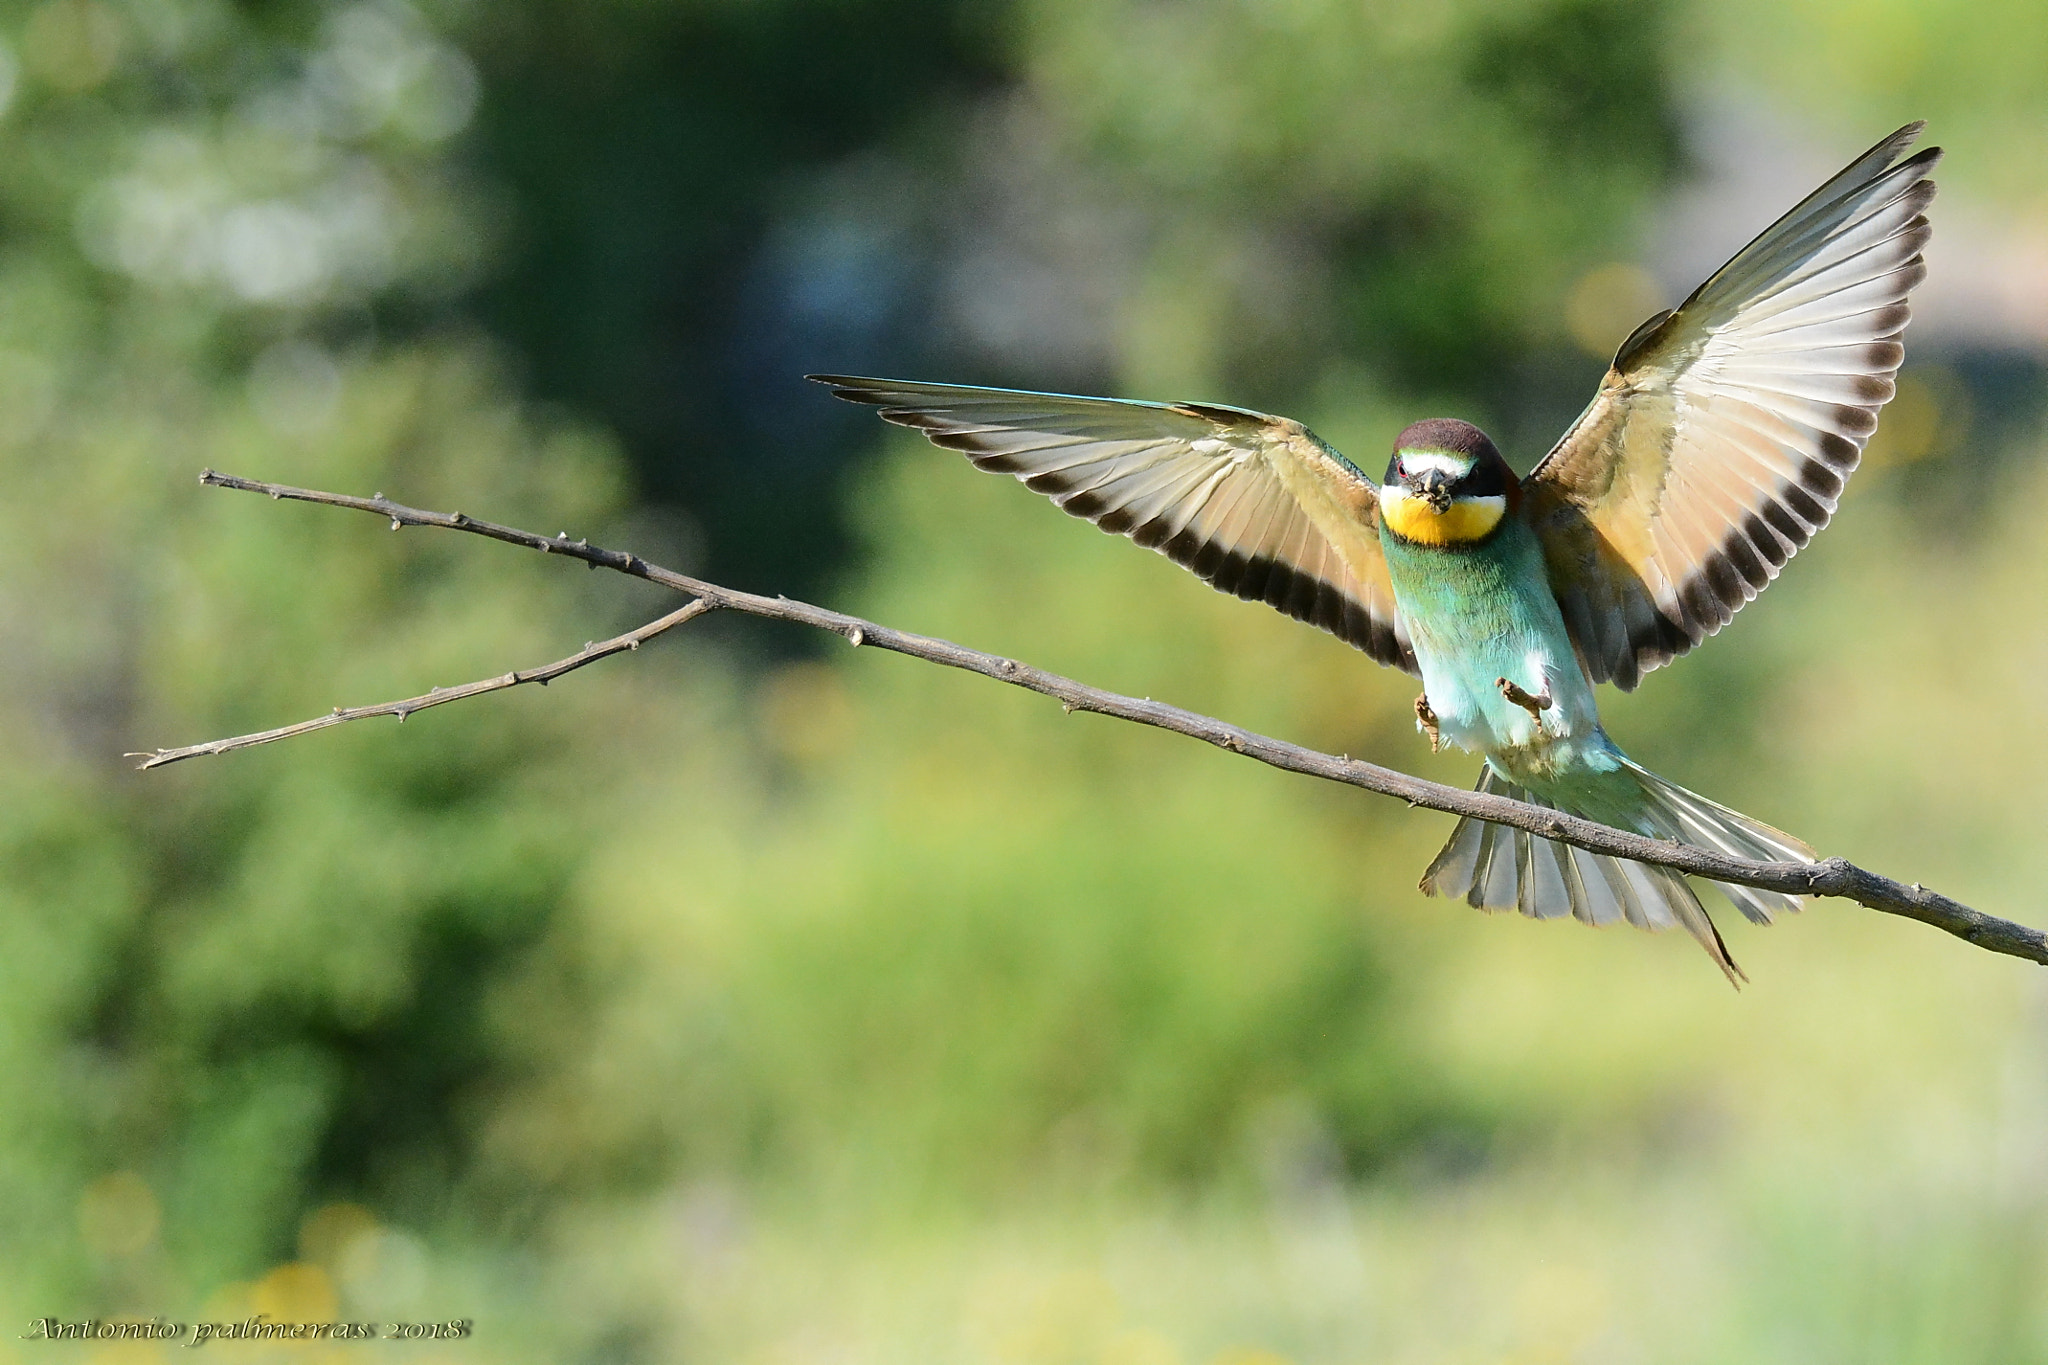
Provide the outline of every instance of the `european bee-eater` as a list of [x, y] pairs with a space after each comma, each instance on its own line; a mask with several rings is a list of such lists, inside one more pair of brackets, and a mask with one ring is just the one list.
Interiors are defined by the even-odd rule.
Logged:
[[[1604, 680], [1624, 690], [1724, 626], [1828, 520], [1894, 386], [1911, 289], [1921, 281], [1937, 147], [1899, 161], [1924, 126], [1915, 122], [1880, 142], [1763, 232], [1679, 305], [1648, 319], [1624, 341], [1591, 404], [1527, 478], [1518, 480], [1486, 434], [1458, 419], [1423, 420], [1399, 433], [1381, 486], [1296, 421], [1218, 404], [1152, 403], [867, 378], [813, 375], [836, 392], [1051, 497], [1063, 510], [1164, 553], [1220, 590], [1268, 603], [1422, 679], [1416, 723], [1431, 739], [1485, 755], [1479, 788], [1648, 835], [1760, 860], [1814, 860], [1801, 841], [1668, 782], [1630, 761], [1601, 727], [1592, 686]], [[1662, 929], [1682, 924], [1735, 982], [1742, 976], [1683, 875], [1466, 819], [1426, 871], [1420, 888], [1488, 910]], [[1799, 897], [1721, 884], [1744, 915], [1760, 923], [1800, 907]]]

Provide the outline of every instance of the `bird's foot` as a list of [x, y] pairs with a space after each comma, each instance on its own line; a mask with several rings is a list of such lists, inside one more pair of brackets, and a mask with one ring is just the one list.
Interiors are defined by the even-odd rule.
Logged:
[[1504, 697], [1513, 704], [1529, 712], [1540, 730], [1543, 717], [1542, 713], [1553, 706], [1553, 699], [1548, 690], [1538, 695], [1532, 695], [1507, 677], [1501, 677], [1496, 679], [1496, 685]]
[[1440, 751], [1442, 746], [1439, 733], [1438, 718], [1429, 704], [1425, 693], [1415, 698], [1414, 709], [1419, 725], [1428, 738], [1433, 753]]

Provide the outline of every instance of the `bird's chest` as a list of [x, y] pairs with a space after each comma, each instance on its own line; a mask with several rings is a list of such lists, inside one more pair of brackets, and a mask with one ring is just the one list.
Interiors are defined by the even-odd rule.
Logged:
[[[1444, 740], [1488, 754], [1543, 747], [1598, 727], [1590, 688], [1573, 651], [1532, 534], [1512, 521], [1478, 545], [1424, 546], [1382, 534], [1390, 577], [1422, 673], [1424, 690]], [[1541, 719], [1505, 696], [1497, 681], [1504, 677], [1531, 695], [1552, 698]]]

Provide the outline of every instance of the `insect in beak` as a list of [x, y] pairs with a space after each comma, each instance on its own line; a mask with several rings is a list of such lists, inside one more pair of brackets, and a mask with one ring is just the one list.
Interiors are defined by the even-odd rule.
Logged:
[[1437, 470], [1427, 470], [1422, 473], [1413, 485], [1414, 492], [1423, 499], [1434, 513], [1442, 516], [1449, 510], [1452, 500], [1450, 489], [1452, 480], [1444, 472]]

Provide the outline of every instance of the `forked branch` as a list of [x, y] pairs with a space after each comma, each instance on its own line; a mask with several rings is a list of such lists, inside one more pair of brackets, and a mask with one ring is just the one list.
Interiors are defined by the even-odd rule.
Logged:
[[280, 729], [134, 756], [146, 770], [200, 755], [220, 754], [375, 715], [405, 716], [420, 709], [530, 682], [542, 682], [626, 649], [699, 615], [726, 609], [830, 631], [848, 640], [975, 673], [1054, 698], [1069, 711], [1091, 712], [1172, 731], [1288, 771], [1352, 785], [1435, 810], [1491, 821], [1599, 853], [1673, 868], [1688, 875], [1798, 895], [1833, 896], [1932, 925], [1987, 950], [2048, 965], [2048, 933], [1985, 913], [1921, 887], [1893, 881], [1837, 857], [1814, 864], [1752, 861], [1646, 837], [1531, 804], [1440, 784], [1364, 761], [1332, 755], [1268, 737], [1185, 709], [1099, 689], [1027, 664], [796, 601], [735, 591], [647, 562], [639, 556], [448, 513], [412, 508], [378, 496], [363, 498], [244, 479], [208, 470], [200, 478], [207, 485], [368, 512], [389, 520], [392, 527], [421, 526], [464, 531], [547, 553], [564, 555], [668, 587], [692, 597], [690, 604], [653, 622], [552, 664], [380, 705], [344, 710]]
[[391, 715], [401, 722], [417, 711], [528, 683], [545, 685], [560, 676], [617, 653], [637, 649], [641, 643], [714, 608], [701, 597], [648, 624], [605, 641], [589, 644], [576, 654], [536, 668], [516, 671], [454, 687], [433, 687], [429, 693], [405, 699], [352, 708], [336, 706], [331, 713], [275, 729], [180, 748], [123, 755], [141, 760], [136, 767], [144, 770], [194, 757], [215, 755], [287, 739], [356, 720]]

